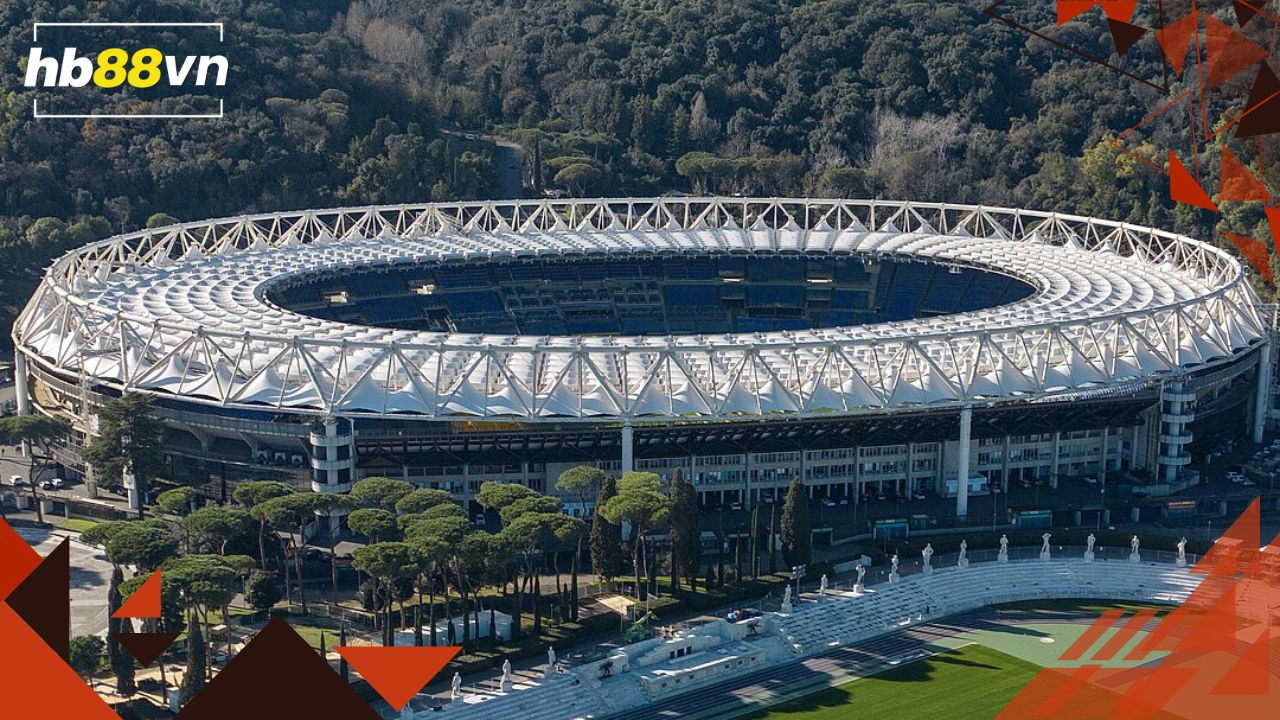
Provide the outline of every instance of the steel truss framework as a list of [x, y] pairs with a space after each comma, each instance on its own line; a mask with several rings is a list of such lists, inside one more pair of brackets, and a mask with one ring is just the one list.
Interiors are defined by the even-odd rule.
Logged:
[[[1258, 342], [1265, 332], [1257, 300], [1234, 257], [1207, 244], [1163, 231], [1071, 215], [1000, 208], [856, 200], [707, 198], [656, 198], [493, 202], [374, 207], [272, 214], [188, 223], [111, 238], [71, 252], [54, 263], [14, 327], [15, 344], [31, 361], [54, 373], [122, 390], [177, 395], [192, 402], [252, 410], [275, 409], [306, 414], [447, 419], [520, 417], [527, 421], [699, 419], [745, 419], [764, 416], [821, 417], [1032, 399], [1067, 399], [1130, 387], [1149, 387], [1163, 376], [1232, 359]], [[663, 337], [556, 337], [460, 335], [353, 326], [289, 313], [263, 299], [266, 286], [316, 270], [449, 261], [716, 253], [856, 254], [905, 256], [1015, 275], [1038, 289], [1026, 300], [985, 310], [896, 323], [755, 334]]]

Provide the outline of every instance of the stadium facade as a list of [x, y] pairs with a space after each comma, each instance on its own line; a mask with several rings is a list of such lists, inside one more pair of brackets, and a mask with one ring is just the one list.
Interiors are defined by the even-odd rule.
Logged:
[[[959, 515], [982, 483], [1130, 472], [1151, 482], [1177, 482], [1196, 455], [1245, 429], [1260, 437], [1271, 403], [1271, 318], [1231, 255], [1202, 242], [1155, 229], [1055, 213], [919, 203], [816, 199], [651, 198], [458, 203], [278, 213], [180, 224], [116, 237], [75, 250], [56, 261], [14, 327], [20, 410], [61, 414], [75, 421], [79, 443], [96, 428], [95, 407], [124, 392], [152, 394], [168, 428], [167, 474], [223, 495], [242, 478], [297, 475], [318, 492], [343, 492], [361, 476], [388, 475], [471, 498], [483, 480], [517, 481], [548, 492], [564, 467], [590, 462], [609, 470], [684, 471], [705, 503], [752, 503], [773, 497], [800, 475], [815, 496], [859, 499], [871, 493], [953, 493]], [[83, 472], [74, 445], [63, 461]]]

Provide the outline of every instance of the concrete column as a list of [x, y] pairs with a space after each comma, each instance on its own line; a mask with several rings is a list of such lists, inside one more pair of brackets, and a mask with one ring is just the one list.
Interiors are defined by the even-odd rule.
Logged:
[[862, 490], [860, 482], [860, 466], [859, 447], [852, 447], [853, 473], [853, 501], [855, 505], [859, 503], [862, 495]]
[[1003, 439], [1002, 448], [1002, 473], [1001, 478], [1002, 486], [1007, 493], [1009, 485], [1009, 481], [1011, 442], [1011, 436], [1005, 435]]
[[972, 406], [966, 406], [961, 409], [960, 418], [959, 451], [957, 472], [958, 480], [958, 485], [956, 503], [956, 513], [958, 517], [966, 517], [968, 510], [968, 488], [972, 414]]
[[15, 352], [14, 370], [17, 411], [19, 415], [27, 415], [31, 413], [28, 383], [26, 357], [20, 352]]
[[1107, 477], [1107, 463], [1109, 448], [1109, 428], [1103, 427], [1100, 448], [1100, 459], [1099, 482], [1105, 484]]
[[909, 441], [906, 444], [906, 468], [905, 472], [906, 482], [906, 489], [908, 493], [914, 492], [914, 487], [912, 483], [912, 479], [913, 463], [914, 459], [913, 450], [914, 443]]
[[1055, 431], [1053, 439], [1050, 475], [1050, 487], [1057, 490], [1058, 484], [1059, 460], [1061, 438], [1061, 431]]
[[84, 473], [84, 481], [86, 489], [86, 493], [89, 498], [94, 499], [99, 498], [99, 489], [96, 476], [96, 472], [92, 466], [86, 463]]
[[630, 422], [623, 423], [621, 434], [622, 453], [621, 458], [621, 473], [632, 472], [634, 463], [633, 428]]
[[1263, 346], [1259, 362], [1257, 385], [1254, 406], [1253, 430], [1252, 437], [1254, 443], [1261, 443], [1269, 410], [1271, 368], [1272, 349], [1269, 337]]
[[1134, 426], [1132, 429], [1132, 434], [1130, 452], [1130, 471], [1137, 469], [1138, 465], [1139, 426]]
[[946, 441], [941, 440], [936, 443], [937, 449], [935, 456], [935, 469], [934, 476], [935, 490], [940, 496], [945, 494], [946, 466]]

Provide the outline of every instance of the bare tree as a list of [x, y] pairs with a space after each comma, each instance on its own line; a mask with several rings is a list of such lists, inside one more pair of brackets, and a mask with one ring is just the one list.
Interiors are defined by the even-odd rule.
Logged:
[[963, 118], [955, 115], [938, 116], [930, 115], [912, 119], [892, 111], [881, 110], [876, 113], [870, 145], [869, 171], [883, 196], [897, 198], [944, 199], [953, 191], [957, 175], [954, 171], [955, 158], [962, 152], [969, 139], [968, 127]]

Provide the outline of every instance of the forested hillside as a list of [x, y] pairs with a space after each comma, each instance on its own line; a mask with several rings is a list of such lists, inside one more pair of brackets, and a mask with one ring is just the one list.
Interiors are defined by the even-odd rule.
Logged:
[[[1106, 137], [1136, 123], [1159, 104], [1161, 96], [981, 15], [984, 2], [901, 0], [310, 0], [114, 0], [110, 3], [10, 0], [0, 6], [0, 52], [11, 72], [24, 64], [33, 20], [225, 20], [231, 69], [226, 119], [210, 121], [33, 121], [20, 78], [7, 73], [0, 109], [0, 310], [9, 315], [32, 289], [36, 273], [56, 252], [110, 232], [138, 229], [157, 213], [181, 219], [307, 206], [493, 197], [498, 181], [490, 138], [502, 138], [524, 147], [524, 193], [631, 194], [683, 192], [856, 195], [1053, 208], [1153, 224], [1210, 238], [1217, 216], [1169, 203], [1165, 177], [1107, 144]], [[1177, 121], [1152, 125], [1129, 139], [1127, 147], [1163, 165], [1162, 147], [1187, 147], [1186, 128]], [[1114, 54], [1105, 24], [1096, 17], [1064, 28], [1066, 38], [1101, 55]], [[1126, 67], [1139, 76], [1159, 77], [1155, 44], [1148, 38], [1125, 57]], [[1232, 228], [1262, 236], [1260, 211], [1225, 209]], [[1053, 26], [1052, 3], [1022, 4], [1040, 8], [1039, 24]]]

